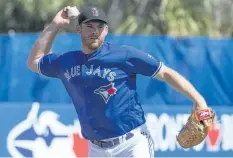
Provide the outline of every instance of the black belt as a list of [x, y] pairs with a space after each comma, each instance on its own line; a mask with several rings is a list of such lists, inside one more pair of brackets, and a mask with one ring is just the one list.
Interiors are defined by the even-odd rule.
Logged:
[[92, 143], [99, 146], [100, 147], [105, 148], [112, 147], [118, 145], [126, 140], [128, 140], [134, 136], [134, 134], [129, 132], [129, 133], [126, 134], [122, 136], [120, 136], [112, 140], [107, 141], [95, 140], [91, 140]]

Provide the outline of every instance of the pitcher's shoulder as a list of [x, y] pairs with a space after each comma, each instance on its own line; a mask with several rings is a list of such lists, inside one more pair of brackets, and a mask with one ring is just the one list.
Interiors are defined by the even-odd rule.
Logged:
[[115, 44], [108, 42], [105, 43], [105, 49], [106, 47], [109, 51], [113, 51], [126, 52], [130, 50], [132, 46], [126, 45]]
[[82, 51], [80, 50], [72, 50], [74, 51], [69, 51], [61, 53], [58, 55], [58, 58], [62, 59], [71, 58], [78, 57], [76, 56], [82, 55]]

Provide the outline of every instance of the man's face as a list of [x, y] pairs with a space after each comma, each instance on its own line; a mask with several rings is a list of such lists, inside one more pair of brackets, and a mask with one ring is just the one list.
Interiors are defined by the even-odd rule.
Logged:
[[107, 36], [108, 31], [108, 27], [104, 22], [100, 21], [91, 21], [84, 23], [80, 25], [79, 32], [81, 36], [82, 42], [83, 44], [89, 48], [89, 49], [94, 50], [100, 47], [104, 41], [106, 34]]

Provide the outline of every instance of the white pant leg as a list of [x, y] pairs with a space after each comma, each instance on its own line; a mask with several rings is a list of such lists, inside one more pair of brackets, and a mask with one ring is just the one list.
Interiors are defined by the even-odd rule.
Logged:
[[107, 149], [109, 148], [102, 148], [94, 144], [89, 141], [88, 144], [89, 145], [88, 152], [88, 157], [110, 157], [112, 156], [108, 153]]
[[150, 135], [150, 134], [145, 125], [141, 125], [143, 126], [139, 127], [134, 134], [134, 135], [131, 139], [127, 140], [120, 144], [116, 146], [109, 148], [102, 148], [94, 144], [89, 141], [89, 151], [88, 156], [91, 157], [123, 157], [142, 158], [153, 158], [154, 156], [154, 146], [152, 138]]
[[152, 138], [147, 133], [141, 134], [143, 133], [137, 133], [134, 137], [128, 140], [112, 149], [108, 149], [108, 150], [112, 157], [125, 157], [142, 158], [150, 158], [154, 157], [154, 151]]

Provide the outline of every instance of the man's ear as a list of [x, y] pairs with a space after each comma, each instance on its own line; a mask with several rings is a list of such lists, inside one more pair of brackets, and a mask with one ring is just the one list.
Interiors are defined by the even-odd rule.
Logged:
[[80, 34], [81, 32], [81, 25], [77, 24], [76, 27], [76, 32]]
[[107, 35], [109, 30], [107, 25], [106, 24], [105, 33], [105, 37]]

